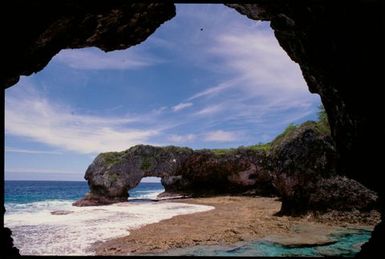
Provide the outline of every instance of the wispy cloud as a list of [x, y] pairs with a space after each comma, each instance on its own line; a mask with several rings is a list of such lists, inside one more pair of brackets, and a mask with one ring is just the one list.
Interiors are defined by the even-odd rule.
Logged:
[[179, 103], [179, 104], [172, 107], [172, 110], [175, 112], [180, 111], [182, 110], [190, 107], [194, 105], [193, 104], [192, 102], [189, 102], [185, 103]]
[[216, 105], [211, 105], [204, 108], [194, 113], [194, 115], [202, 116], [206, 116], [214, 114], [219, 112], [223, 110], [224, 107], [220, 104]]
[[123, 150], [133, 145], [144, 143], [148, 143], [150, 137], [155, 136], [160, 132], [156, 129], [144, 129], [131, 127], [126, 124], [138, 120], [134, 118], [110, 118], [96, 116], [82, 115], [72, 115], [71, 108], [50, 103], [47, 99], [34, 95], [22, 95], [17, 98], [13, 96], [7, 96], [5, 103], [5, 130], [6, 134], [26, 137], [36, 141], [58, 147], [64, 149], [74, 151], [81, 153], [95, 153], [116, 150]]
[[235, 85], [233, 81], [228, 81], [230, 82], [225, 82], [221, 83], [217, 86], [209, 88], [205, 90], [199, 92], [188, 98], [189, 101], [202, 97], [209, 96], [213, 95], [218, 94]]
[[218, 131], [207, 132], [209, 133], [205, 134], [204, 138], [206, 141], [221, 142], [231, 142], [239, 138], [239, 134], [235, 132], [226, 131], [220, 130], [216, 130]]
[[186, 143], [191, 142], [195, 140], [196, 140], [197, 136], [195, 134], [177, 135], [176, 134], [168, 137], [168, 141], [175, 143], [179, 143], [178, 144], [182, 143]]
[[78, 49], [66, 49], [59, 52], [53, 59], [54, 62], [58, 62], [66, 65], [70, 67], [75, 69], [92, 70], [102, 70], [111, 69], [122, 70], [143, 68], [146, 67], [161, 63], [161, 60], [156, 58], [152, 57], [145, 53], [139, 53], [135, 52], [135, 48], [133, 47], [126, 50], [122, 50], [112, 51], [107, 53], [100, 50], [96, 48]]
[[62, 153], [63, 152], [55, 151], [37, 150], [25, 149], [15, 148], [11, 147], [5, 147], [5, 152], [16, 153], [34, 154], [44, 154], [61, 155]]

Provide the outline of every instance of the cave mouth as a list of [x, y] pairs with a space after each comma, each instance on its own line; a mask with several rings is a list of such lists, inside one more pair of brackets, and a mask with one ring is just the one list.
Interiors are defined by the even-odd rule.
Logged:
[[[289, 21], [290, 21], [290, 20], [289, 19]], [[289, 25], [290, 25], [290, 24], [289, 23]], [[338, 109], [338, 106], [337, 107]]]
[[[197, 149], [207, 148], [222, 149], [253, 145], [268, 142], [285, 129], [289, 123], [300, 123], [306, 120], [315, 120], [320, 100], [318, 94], [310, 94], [299, 68], [280, 47], [268, 22], [256, 22], [240, 15], [234, 10], [222, 5], [177, 5], [177, 16], [163, 25], [141, 44], [127, 49], [104, 53], [97, 48], [65, 49], [59, 52], [41, 72], [21, 79], [16, 85], [5, 90], [6, 106], [6, 160], [5, 178], [21, 173], [20, 164], [35, 174], [50, 170], [46, 168], [36, 168], [36, 164], [54, 166], [43, 154], [51, 155], [64, 171], [83, 172], [98, 153], [126, 149], [131, 146], [144, 143], [160, 145], [188, 146]], [[21, 156], [29, 151], [36, 154], [34, 162]], [[74, 161], [73, 167], [67, 163], [68, 159]], [[222, 12], [226, 14], [221, 18], [216, 18]], [[199, 13], [198, 19], [190, 14]], [[175, 56], [181, 60], [176, 63]], [[62, 152], [63, 156], [54, 156]], [[229, 24], [225, 29], [223, 23]], [[162, 55], [156, 56], [157, 51]]]
[[138, 185], [128, 191], [128, 196], [129, 194], [128, 201], [134, 202], [132, 201], [152, 201], [157, 200], [158, 195], [164, 192], [166, 190], [165, 189], [161, 182], [161, 178], [159, 177], [148, 176], [142, 178]]

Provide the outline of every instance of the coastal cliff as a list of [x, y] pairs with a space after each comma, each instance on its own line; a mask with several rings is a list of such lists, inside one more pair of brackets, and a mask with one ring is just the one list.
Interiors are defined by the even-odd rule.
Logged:
[[179, 195], [193, 197], [199, 197], [232, 194], [268, 196], [280, 196], [282, 203], [280, 214], [291, 215], [305, 214], [310, 211], [327, 212], [332, 210], [341, 211], [369, 211], [376, 208], [377, 195], [356, 181], [336, 173], [336, 153], [333, 141], [322, 123], [310, 121], [298, 126], [290, 126], [280, 135], [275, 138], [271, 143], [233, 149], [213, 150], [206, 149], [200, 150], [195, 150], [185, 147], [168, 146], [164, 147], [157, 147], [146, 145], [138, 145], [121, 152], [111, 152], [99, 154], [88, 168], [85, 175], [90, 191], [84, 198], [74, 203], [75, 206], [89, 206], [115, 203], [128, 200], [129, 190], [137, 186], [143, 177], [152, 176], [159, 177], [166, 191], [159, 196], [168, 196]]

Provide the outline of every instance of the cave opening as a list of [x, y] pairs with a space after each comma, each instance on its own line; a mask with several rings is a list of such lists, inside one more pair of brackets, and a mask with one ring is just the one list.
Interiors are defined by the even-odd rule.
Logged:
[[[222, 130], [219, 129], [214, 132], [215, 134], [211, 135], [207, 135], [208, 139], [215, 140], [222, 139], [232, 139], [232, 135], [230, 134], [226, 134], [229, 132]], [[187, 134], [183, 136], [176, 134], [175, 134], [169, 139], [172, 139], [177, 142], [181, 140], [181, 139], [184, 141], [188, 141], [194, 139], [194, 134]], [[192, 106], [187, 102], [181, 102], [176, 104], [172, 107], [176, 110], [185, 109]], [[215, 87], [214, 87], [210, 93], [217, 91], [224, 90], [222, 89], [227, 89], [228, 85], [228, 84], [220, 84]], [[201, 109], [201, 113], [202, 111], [205, 114], [215, 111], [221, 107], [216, 106], [218, 107], [213, 106], [215, 107], [205, 107], [210, 109]], [[40, 108], [47, 104], [43, 100], [42, 102], [38, 102], [33, 104], [34, 105], [29, 107], [34, 107]], [[17, 148], [10, 146], [10, 148], [8, 148], [10, 154], [11, 153], [23, 153], [19, 151], [21, 150], [15, 151], [19, 148]], [[91, 116], [87, 118], [91, 120], [87, 121], [91, 127], [93, 122], [95, 122], [95, 117]], [[285, 23], [286, 21], [286, 25], [290, 25], [290, 19], [285, 18], [284, 16], [280, 21]], [[145, 64], [148, 60], [141, 60], [135, 65], [141, 65]], [[211, 147], [214, 148], [220, 149], [226, 147], [216, 144]], [[79, 143], [79, 145], [75, 145], [76, 148], [81, 149], [82, 144], [84, 148], [84, 143]], [[23, 129], [18, 128], [20, 129], [13, 129], [19, 132], [17, 133], [20, 134], [26, 134], [24, 133], [19, 133], [24, 131], [21, 130]], [[27, 153], [34, 153], [29, 151], [36, 151], [41, 152], [41, 150], [32, 150], [28, 149], [28, 152], [24, 152]], [[201, 26], [200, 31], [202, 32], [206, 30], [206, 27]], [[77, 111], [70, 111], [71, 115], [77, 115]], [[65, 139], [69, 143], [71, 139], [71, 138], [66, 137], [62, 139]], [[154, 108], [158, 111], [162, 111], [162, 107]], [[117, 107], [109, 107], [114, 110], [119, 109], [118, 105]], [[102, 129], [106, 132], [110, 133], [108, 128], [106, 128]], [[84, 97], [79, 99], [87, 99], [88, 96], [82, 96]], [[37, 137], [33, 136], [30, 135], [28, 136], [32, 139]], [[80, 55], [76, 54], [75, 56], [75, 60], [76, 60], [76, 56], [82, 56], [81, 52]], [[117, 121], [111, 120], [113, 121], [109, 121], [109, 123], [114, 123]], [[49, 136], [51, 137], [50, 132], [45, 132]], [[54, 113], [58, 111], [62, 107], [58, 107], [60, 108], [54, 111]], [[85, 58], [89, 58], [89, 57], [86, 52]], [[140, 95], [136, 95], [137, 99], [139, 99]], [[158, 43], [163, 44], [165, 43], [161, 41]], [[76, 121], [73, 126], [76, 128]], [[103, 94], [108, 95], [108, 91]], [[145, 134], [144, 135], [149, 132], [140, 132]], [[53, 153], [57, 151], [47, 151]], [[195, 94], [204, 94], [199, 92]], [[281, 94], [286, 95], [286, 92]], [[26, 171], [24, 168], [23, 170], [19, 170], [22, 171]], [[280, 25], [278, 22], [276, 25]], [[69, 148], [70, 144], [68, 144], [67, 148], [68, 146]], [[44, 149], [43, 152], [47, 152]], [[232, 96], [237, 96], [236, 94]], [[75, 118], [80, 119], [80, 117]], [[244, 76], [247, 78], [247, 75]], [[82, 120], [84, 118], [82, 117], [81, 117]], [[245, 64], [241, 64], [241, 66], [243, 65]], [[87, 81], [84, 77], [85, 81]], [[231, 86], [231, 82], [229, 83]], [[70, 123], [72, 122], [74, 121], [70, 121]], [[139, 132], [135, 132], [133, 133], [137, 133]], [[15, 172], [18, 170], [14, 170]], [[248, 145], [249, 143], [245, 144]], [[168, 25], [163, 26], [164, 27]], [[310, 80], [309, 77], [308, 80]], [[330, 105], [327, 106], [330, 107]], [[335, 116], [337, 115], [332, 115]], [[218, 141], [213, 141], [216, 142]]]
[[[41, 179], [51, 170], [64, 177], [66, 172], [83, 172], [98, 153], [124, 150], [136, 144], [169, 145], [186, 146], [196, 149], [210, 148], [219, 150], [266, 143], [272, 140], [291, 123], [299, 124], [307, 120], [317, 120], [318, 107], [321, 102], [318, 94], [310, 94], [298, 66], [290, 60], [275, 38], [268, 22], [255, 22], [222, 5], [177, 5], [177, 16], [162, 26], [144, 42], [128, 49], [105, 53], [96, 48], [68, 49], [60, 51], [42, 71], [29, 77], [22, 77], [19, 83], [5, 91], [6, 151], [6, 178], [12, 177], [16, 178], [29, 170], [45, 172]], [[43, 154], [52, 156], [48, 165]], [[60, 162], [60, 170], [53, 167]], [[70, 179], [80, 179], [84, 176], [80, 175]], [[32, 154], [36, 154], [35, 159], [31, 159]], [[226, 22], [227, 29], [221, 25]], [[19, 159], [23, 159], [22, 167]]]

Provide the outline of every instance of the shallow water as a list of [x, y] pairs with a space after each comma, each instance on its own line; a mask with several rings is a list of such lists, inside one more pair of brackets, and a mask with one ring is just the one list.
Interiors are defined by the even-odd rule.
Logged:
[[359, 251], [362, 244], [369, 240], [371, 231], [365, 230], [355, 230], [353, 229], [342, 235], [335, 235], [336, 243], [327, 245], [304, 247], [289, 247], [264, 240], [249, 242], [231, 246], [199, 246], [184, 248], [173, 249], [156, 255], [162, 255], [179, 256], [183, 255], [190, 256], [348, 256], [350, 257], [355, 255]]

